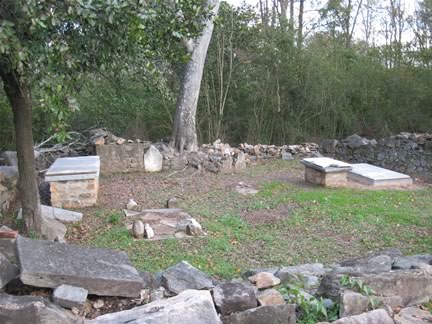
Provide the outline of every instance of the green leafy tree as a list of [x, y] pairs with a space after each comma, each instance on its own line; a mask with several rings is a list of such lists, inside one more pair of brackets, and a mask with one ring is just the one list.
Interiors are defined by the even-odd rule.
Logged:
[[[20, 195], [26, 227], [39, 233], [41, 229], [41, 220], [39, 196], [34, 162], [32, 123], [33, 91], [39, 88], [44, 103], [55, 103], [56, 113], [61, 121], [68, 112], [78, 109], [73, 94], [80, 79], [86, 73], [101, 69], [109, 70], [121, 63], [123, 58], [138, 56], [151, 59], [163, 52], [164, 56], [173, 57], [182, 52], [178, 43], [185, 36], [196, 37], [202, 28], [201, 20], [206, 10], [198, 11], [194, 8], [201, 3], [190, 0], [181, 0], [174, 3], [160, 1], [120, 0], [3, 0], [0, 3], [0, 75], [4, 89], [13, 113], [20, 176], [19, 185]], [[151, 64], [147, 64], [147, 70], [154, 70]]]

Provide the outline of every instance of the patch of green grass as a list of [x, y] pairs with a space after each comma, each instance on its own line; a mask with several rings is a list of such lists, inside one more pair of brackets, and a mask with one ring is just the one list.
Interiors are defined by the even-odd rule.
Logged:
[[[399, 248], [406, 254], [431, 253], [432, 239], [432, 189], [405, 191], [345, 189], [333, 189], [317, 187], [301, 187], [278, 178], [280, 173], [303, 172], [296, 161], [274, 161], [268, 164], [246, 169], [245, 175], [234, 175], [235, 180], [247, 182], [254, 177], [263, 177], [253, 185], [260, 190], [256, 196], [244, 196], [230, 189], [219, 188], [192, 195], [186, 195], [182, 200], [182, 206], [201, 223], [208, 236], [188, 239], [152, 241], [134, 240], [122, 223], [122, 218], [118, 211], [99, 209], [92, 213], [102, 227], [94, 230], [88, 243], [101, 247], [108, 247], [126, 251], [138, 269], [156, 272], [185, 260], [201, 270], [218, 277], [229, 278], [238, 276], [248, 268], [287, 265], [311, 262], [331, 263], [355, 255], [360, 255], [370, 251], [391, 247]], [[273, 213], [279, 206], [290, 204], [296, 207], [287, 217], [272, 224], [254, 225], [247, 222], [241, 216], [248, 212], [259, 211], [264, 215]], [[153, 197], [158, 197], [162, 194], [154, 190]], [[231, 177], [226, 174], [219, 177]], [[272, 179], [271, 172], [276, 172]]]
[[116, 225], [120, 223], [121, 222], [121, 218], [122, 218], [121, 214], [117, 213], [113, 213], [109, 215], [107, 219], [107, 222], [113, 225]]

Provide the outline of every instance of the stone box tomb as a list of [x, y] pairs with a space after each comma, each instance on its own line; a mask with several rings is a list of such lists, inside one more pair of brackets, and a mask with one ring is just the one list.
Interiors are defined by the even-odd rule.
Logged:
[[306, 182], [307, 182], [323, 186], [336, 186], [345, 185], [347, 181], [347, 174], [350, 169], [351, 171], [351, 165], [347, 163], [325, 157], [319, 157], [317, 158], [304, 158], [301, 162], [305, 167], [305, 178]]
[[411, 177], [407, 175], [375, 166], [365, 163], [360, 163], [358, 164], [352, 164], [352, 169], [348, 173], [348, 180], [354, 181], [360, 183], [364, 185], [375, 186], [400, 186], [409, 185], [413, 183], [413, 181]]
[[51, 206], [61, 208], [75, 208], [92, 206], [96, 204], [99, 186], [100, 161], [98, 156], [87, 156], [83, 157], [79, 157], [61, 158], [57, 159], [45, 174], [45, 181], [50, 182], [51, 200]]

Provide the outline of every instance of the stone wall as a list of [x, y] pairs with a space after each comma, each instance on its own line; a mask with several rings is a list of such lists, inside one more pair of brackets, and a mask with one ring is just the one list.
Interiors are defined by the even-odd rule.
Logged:
[[51, 200], [52, 206], [60, 208], [77, 208], [91, 206], [95, 205], [97, 200], [98, 190], [99, 184], [98, 177], [94, 179], [75, 180], [63, 181], [54, 181], [50, 182]]
[[17, 193], [18, 171], [16, 167], [12, 166], [0, 166], [0, 215], [9, 211], [11, 203], [16, 199]]
[[377, 140], [370, 140], [355, 134], [341, 141], [333, 140], [325, 140], [320, 143], [320, 152], [328, 156], [351, 163], [368, 163], [388, 169], [421, 177], [432, 179], [432, 134], [422, 134], [400, 133], [400, 134]]

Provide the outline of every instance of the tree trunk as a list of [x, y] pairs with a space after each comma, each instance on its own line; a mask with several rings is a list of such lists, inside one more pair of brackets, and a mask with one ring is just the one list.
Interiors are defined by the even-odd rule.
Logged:
[[298, 29], [297, 46], [300, 50], [302, 48], [303, 44], [303, 23], [304, 5], [304, 0], [300, 0], [300, 4], [298, 20], [298, 25], [299, 23]]
[[290, 10], [289, 27], [290, 35], [293, 39], [294, 37], [294, 0], [290, 0]]
[[196, 113], [205, 60], [213, 29], [213, 19], [217, 14], [219, 7], [219, 0], [208, 0], [206, 5], [212, 7], [212, 18], [207, 21], [203, 32], [192, 44], [192, 48], [191, 57], [184, 69], [182, 79], [181, 86], [176, 108], [176, 114], [173, 127], [172, 141], [171, 145], [182, 154], [184, 150], [189, 151], [198, 151], [198, 143], [196, 129]]
[[19, 179], [18, 186], [22, 207], [23, 217], [25, 221], [26, 229], [35, 231], [36, 233], [40, 233], [41, 227], [41, 214], [39, 194], [37, 180], [35, 170], [35, 164], [33, 144], [32, 123], [32, 107], [30, 97], [30, 91], [27, 84], [21, 81], [17, 73], [0, 70], [0, 75], [4, 85], [4, 89], [12, 108], [16, 139], [16, 146], [18, 161]]

